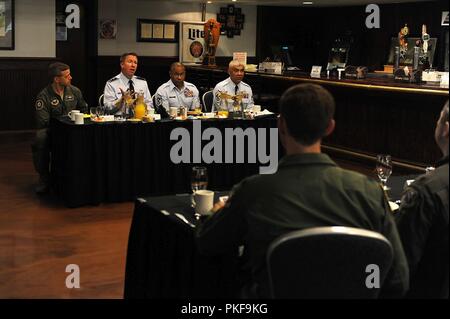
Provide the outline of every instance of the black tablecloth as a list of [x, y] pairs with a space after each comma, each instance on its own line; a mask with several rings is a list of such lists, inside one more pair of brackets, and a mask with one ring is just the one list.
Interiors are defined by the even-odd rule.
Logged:
[[[194, 218], [194, 212], [190, 205], [190, 194], [159, 197], [151, 197], [136, 200], [134, 213], [129, 237], [125, 279], [125, 298], [228, 298], [237, 297], [245, 275], [240, 270], [237, 252], [230, 252], [226, 255], [215, 257], [201, 256], [197, 251], [194, 235], [194, 231], [198, 222]], [[399, 199], [406, 180], [415, 176], [392, 176], [388, 181], [390, 200], [394, 201]], [[176, 216], [176, 212], [185, 217], [186, 222]], [[218, 197], [225, 194], [216, 192], [216, 202]]]
[[[232, 298], [237, 296], [239, 290], [238, 265], [237, 251], [214, 257], [201, 256], [197, 251], [194, 235], [194, 227], [197, 223], [193, 216], [194, 212], [190, 205], [190, 195], [180, 195], [176, 196], [154, 197], [136, 200], [134, 213], [129, 237], [126, 266], [124, 298]], [[177, 217], [175, 213], [182, 214], [190, 224]]]
[[390, 188], [389, 189], [387, 193], [389, 200], [394, 201], [394, 202], [400, 200], [407, 181], [408, 180], [413, 180], [418, 177], [416, 176], [418, 175], [399, 175], [395, 176], [391, 176], [388, 180], [386, 185]]
[[[171, 147], [178, 141], [170, 141], [171, 131], [178, 127], [185, 127], [191, 134], [191, 159], [192, 157], [192, 121], [164, 121], [153, 123], [91, 123], [88, 119], [84, 125], [75, 125], [67, 118], [51, 120], [51, 142], [52, 160], [51, 164], [52, 186], [56, 192], [64, 201], [67, 206], [73, 207], [104, 202], [116, 202], [133, 200], [138, 196], [162, 195], [189, 192], [190, 186], [191, 166], [200, 165], [208, 167], [209, 188], [227, 190], [245, 177], [258, 173], [260, 164], [173, 164], [170, 158]], [[201, 122], [202, 131], [210, 127], [217, 127], [224, 137], [225, 128], [276, 128], [276, 117], [269, 117], [255, 120], [205, 120]], [[222, 145], [223, 153], [222, 158], [225, 158], [225, 145]], [[202, 146], [206, 145], [209, 141], [203, 141]], [[279, 145], [279, 158], [282, 151]]]

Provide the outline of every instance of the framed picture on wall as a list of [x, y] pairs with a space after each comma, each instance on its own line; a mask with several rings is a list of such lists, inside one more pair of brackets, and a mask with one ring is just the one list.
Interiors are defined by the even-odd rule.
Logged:
[[178, 43], [179, 26], [179, 21], [165, 20], [137, 19], [137, 42], [159, 42]]
[[14, 18], [14, 0], [0, 0], [0, 50], [14, 50], [14, 33], [15, 29]]

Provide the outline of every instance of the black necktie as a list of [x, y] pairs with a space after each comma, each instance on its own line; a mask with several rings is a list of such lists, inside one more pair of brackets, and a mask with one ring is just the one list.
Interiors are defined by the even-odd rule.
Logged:
[[134, 89], [133, 82], [132, 80], [129, 80], [128, 84], [129, 82], [129, 90], [131, 94], [134, 93]]
[[235, 85], [235, 95], [237, 95], [239, 87], [237, 86], [239, 85]]

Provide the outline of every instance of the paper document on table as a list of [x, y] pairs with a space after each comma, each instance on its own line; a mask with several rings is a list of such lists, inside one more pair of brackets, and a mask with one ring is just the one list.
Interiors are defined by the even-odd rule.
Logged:
[[390, 201], [389, 202], [389, 206], [390, 204], [391, 211], [395, 211], [399, 209], [399, 205], [394, 202]]
[[274, 113], [266, 109], [260, 112], [257, 112], [255, 115], [256, 117], [261, 116], [270, 115], [274, 114]]
[[195, 225], [189, 222], [183, 215], [179, 213], [175, 213], [175, 216], [182, 220], [182, 221], [190, 226], [190, 227], [195, 228]]

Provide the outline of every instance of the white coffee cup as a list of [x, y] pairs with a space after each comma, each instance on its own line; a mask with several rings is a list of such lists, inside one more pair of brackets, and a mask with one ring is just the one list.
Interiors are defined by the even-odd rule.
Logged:
[[82, 113], [75, 113], [75, 124], [80, 125], [84, 124], [84, 114]]
[[253, 112], [256, 113], [261, 112], [261, 105], [253, 105]]
[[178, 108], [176, 107], [170, 107], [169, 110], [169, 115], [174, 118], [177, 117], [178, 113]]
[[206, 215], [210, 212], [213, 207], [214, 203], [214, 191], [206, 190], [199, 190], [194, 193], [194, 198], [195, 212], [200, 215]]
[[73, 110], [69, 112], [68, 115], [71, 119], [73, 121], [75, 121], [75, 114], [77, 114], [81, 112], [78, 110]]

